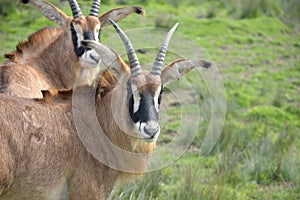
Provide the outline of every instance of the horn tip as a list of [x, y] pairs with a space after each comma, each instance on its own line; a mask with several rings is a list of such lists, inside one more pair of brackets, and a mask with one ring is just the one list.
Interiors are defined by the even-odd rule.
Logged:
[[179, 25], [178, 21], [172, 28], [172, 30], [176, 30]]

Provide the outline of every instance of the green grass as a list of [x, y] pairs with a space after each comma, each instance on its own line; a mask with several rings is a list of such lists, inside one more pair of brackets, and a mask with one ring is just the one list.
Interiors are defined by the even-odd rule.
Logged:
[[[195, 83], [193, 74], [188, 75], [187, 82], [181, 83], [183, 88], [188, 87], [188, 82], [192, 84], [200, 100], [200, 106], [201, 119], [199, 129], [192, 144], [187, 152], [173, 164], [160, 170], [146, 174], [132, 181], [119, 184], [113, 191], [110, 199], [234, 199], [300, 199], [300, 94], [300, 34], [296, 27], [285, 24], [281, 21], [283, 14], [276, 19], [273, 14], [258, 13], [254, 10], [251, 17], [242, 16], [240, 12], [237, 17], [236, 11], [229, 4], [212, 1], [204, 1], [200, 5], [191, 0], [184, 4], [177, 1], [171, 5], [166, 3], [161, 5], [149, 0], [145, 6], [147, 18], [131, 16], [118, 24], [126, 30], [145, 27], [171, 27], [176, 21], [181, 22], [178, 31], [202, 46], [217, 65], [222, 75], [226, 91], [227, 109], [226, 119], [222, 134], [213, 150], [205, 157], [199, 157], [199, 151], [210, 117], [210, 111], [209, 96], [204, 83]], [[1, 55], [14, 50], [18, 41], [26, 40], [27, 35], [45, 26], [55, 25], [42, 17], [37, 10], [28, 6], [19, 5], [12, 13], [1, 18], [0, 25], [0, 33]], [[176, 104], [167, 109], [168, 123], [164, 123], [164, 131], [159, 140], [159, 145], [170, 142], [176, 134], [180, 126], [181, 112]], [[110, 27], [103, 30], [102, 39], [109, 38], [111, 34], [115, 34], [114, 30]], [[88, 12], [90, 3], [78, 0], [84, 12]], [[102, 5], [101, 10], [105, 11], [116, 6], [111, 0], [109, 4]], [[150, 61], [150, 54], [141, 55], [143, 62]], [[58, 4], [65, 11], [70, 13], [69, 9], [66, 4]], [[192, 114], [194, 107], [187, 104], [185, 108]], [[277, 8], [271, 8], [275, 13]], [[5, 61], [1, 56], [0, 61]], [[165, 15], [165, 19], [159, 20]]]

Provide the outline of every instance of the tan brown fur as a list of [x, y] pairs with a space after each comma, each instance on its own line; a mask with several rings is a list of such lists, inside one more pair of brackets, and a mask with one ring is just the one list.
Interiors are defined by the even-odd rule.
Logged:
[[99, 76], [98, 87], [98, 93], [102, 99], [108, 92], [112, 91], [115, 86], [117, 82], [117, 79], [107, 70], [106, 69], [100, 77]]
[[[58, 89], [70, 89], [74, 87], [75, 79], [78, 86], [79, 85], [89, 84], [96, 76], [99, 71], [96, 63], [92, 66], [83, 66], [79, 58], [75, 53], [70, 29], [73, 18], [66, 15], [52, 4], [42, 0], [29, 0], [25, 2], [31, 4], [40, 10], [44, 16], [58, 24], [61, 28], [44, 28], [36, 32], [28, 37], [28, 41], [21, 42], [16, 46], [16, 51], [4, 55], [9, 59], [0, 66], [0, 93], [5, 93], [14, 96], [30, 98], [42, 98], [41, 90]], [[74, 19], [74, 24], [78, 25], [82, 33], [88, 30], [95, 32], [96, 28], [102, 24], [99, 20], [105, 20], [102, 27], [109, 25], [107, 18], [113, 18], [117, 21], [121, 20], [132, 13], [143, 14], [144, 10], [139, 7], [123, 7], [114, 9], [97, 17], [91, 16], [84, 16]]]
[[144, 91], [148, 91], [153, 97], [157, 91], [161, 89], [161, 81], [160, 77], [154, 76], [153, 75], [148, 73], [149, 72], [143, 72], [143, 76], [133, 77], [130, 78], [130, 82], [135, 85], [138, 86], [138, 92], [141, 93]]
[[[18, 199], [31, 200], [62, 200], [66, 199], [75, 200], [106, 199], [117, 180], [145, 172], [151, 154], [155, 147], [155, 140], [150, 140], [142, 135], [132, 120], [129, 113], [129, 103], [127, 99], [127, 90], [129, 81], [132, 91], [136, 86], [137, 92], [146, 92], [152, 96], [160, 90], [164, 80], [169, 81], [177, 79], [184, 75], [191, 68], [201, 67], [209, 62], [200, 61], [190, 62], [190, 60], [182, 60], [174, 63], [163, 70], [160, 77], [145, 71], [135, 77], [131, 76], [129, 68], [123, 61], [112, 63], [100, 77], [96, 89], [90, 86], [81, 86], [72, 91], [55, 91], [44, 92], [44, 98], [36, 100], [14, 97], [0, 93], [0, 200], [14, 200]], [[77, 134], [78, 127], [75, 121], [79, 115], [73, 115], [81, 105], [86, 110], [76, 113], [86, 117], [95, 114], [102, 130], [111, 143], [117, 145], [119, 149], [131, 152], [139, 152], [138, 156], [114, 154], [116, 148], [112, 148], [103, 140], [97, 140], [97, 149], [106, 160], [119, 167], [110, 168], [93, 157], [88, 146], [84, 146]], [[101, 133], [98, 125], [86, 119], [81, 125], [86, 133], [87, 138], [95, 129]], [[120, 57], [113, 52], [109, 53], [116, 58], [109, 61], [120, 61]], [[109, 49], [101, 45], [104, 50]], [[95, 107], [95, 112], [90, 109]], [[97, 139], [92, 136], [91, 140]], [[72, 106], [76, 107], [75, 111]]]
[[28, 40], [27, 41], [19, 42], [19, 43], [16, 47], [16, 51], [14, 52], [5, 54], [5, 57], [9, 59], [12, 62], [22, 62], [22, 59], [27, 60], [25, 59], [30, 59], [34, 54], [38, 54], [42, 52], [49, 46], [59, 37], [60, 37], [63, 32], [64, 31], [60, 28], [56, 28], [52, 27], [53, 28], [45, 27], [47, 28], [43, 28], [28, 36]]
[[[129, 115], [126, 86], [129, 80], [138, 86], [138, 91], [146, 91], [153, 94], [161, 87], [160, 79], [144, 71], [138, 78], [131, 77], [128, 71], [121, 76], [114, 76], [109, 67], [100, 77], [97, 86], [96, 93], [89, 94], [94, 88], [87, 86], [82, 86], [76, 89], [76, 93], [82, 94], [79, 98], [80, 105], [96, 105], [96, 116], [104, 133], [110, 141], [121, 149], [131, 152], [143, 153], [143, 156], [137, 157], [128, 156], [122, 160], [123, 156], [116, 157], [103, 141], [100, 141], [99, 147], [106, 160], [119, 165], [127, 172], [123, 172], [108, 167], [94, 158], [79, 139], [73, 116], [72, 103], [75, 92], [69, 91], [52, 91], [44, 92], [44, 98], [37, 100], [18, 98], [3, 94], [0, 94], [0, 183], [0, 200], [32, 200], [36, 199], [41, 200], [78, 200], [107, 199], [116, 181], [130, 178], [145, 171], [151, 154], [155, 147], [155, 142], [148, 143], [141, 139]], [[177, 78], [183, 75], [182, 71], [189, 71], [186, 64], [192, 63], [185, 60], [171, 65], [174, 67], [167, 67], [163, 72], [169, 77]], [[89, 124], [87, 131], [95, 129], [94, 124]], [[120, 69], [127, 69], [126, 65], [120, 64]], [[129, 173], [130, 169], [137, 173]], [[200, 61], [192, 64], [204, 63]], [[176, 71], [174, 76], [169, 75]], [[193, 64], [188, 67], [193, 68]]]
[[[6, 90], [2, 92], [15, 96], [34, 98], [42, 98], [41, 90], [46, 90], [55, 88], [64, 89], [68, 89], [72, 87], [79, 66], [77, 63], [78, 59], [74, 54], [72, 44], [65, 44], [64, 38], [64, 34], [61, 29], [56, 28], [54, 29], [46, 28], [30, 36], [27, 42], [21, 42], [17, 47], [17, 51], [6, 55], [10, 60], [4, 63], [4, 65], [0, 66], [0, 73], [9, 78], [6, 85]], [[73, 51], [67, 51], [66, 49], [71, 49]], [[52, 50], [56, 48], [56, 52]]]
[[[44, 92], [44, 100], [34, 100], [19, 98], [15, 98], [4, 94], [0, 94], [1, 119], [0, 142], [0, 200], [21, 199], [68, 199], [73, 200], [106, 199], [116, 181], [125, 177], [128, 178], [135, 174], [124, 173], [107, 167], [93, 157], [84, 147], [77, 135], [73, 120], [71, 107], [72, 91], [55, 91]], [[96, 109], [99, 122], [104, 132], [110, 140], [121, 148], [133, 152], [143, 152], [149, 154], [153, 151], [155, 143], [147, 143], [136, 137], [124, 133], [113, 120], [111, 108], [111, 99], [114, 92], [119, 92], [119, 86], [106, 89], [102, 96], [96, 93]], [[147, 166], [148, 157], [141, 159], [139, 163], [129, 161], [125, 164], [130, 164], [141, 172], [145, 170]], [[111, 83], [116, 83], [116, 78], [107, 72], [102, 75], [99, 84], [104, 83], [108, 85]], [[122, 117], [127, 116], [122, 121], [130, 124], [129, 119], [124, 109]], [[120, 98], [121, 105], [126, 105], [126, 98]], [[85, 86], [77, 90], [86, 91], [92, 89]]]

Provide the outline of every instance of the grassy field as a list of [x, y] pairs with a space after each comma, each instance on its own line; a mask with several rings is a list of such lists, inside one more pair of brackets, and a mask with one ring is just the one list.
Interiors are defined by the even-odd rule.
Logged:
[[[208, 54], [218, 67], [222, 75], [226, 92], [227, 110], [225, 123], [221, 136], [212, 151], [204, 157], [199, 157], [199, 151], [209, 116], [204, 116], [194, 140], [188, 151], [179, 159], [171, 165], [155, 172], [148, 173], [132, 181], [119, 184], [113, 191], [111, 199], [243, 199], [300, 199], [300, 44], [300, 33], [297, 25], [292, 26], [293, 22], [277, 18], [271, 13], [261, 13], [252, 9], [252, 14], [234, 12], [234, 8], [228, 8], [229, 4], [222, 4], [217, 1], [204, 1], [200, 4], [188, 3], [184, 5], [177, 1], [161, 5], [153, 1], [141, 1], [139, 5], [143, 6], [147, 13], [146, 18], [131, 16], [118, 24], [126, 30], [147, 27], [155, 27], [170, 28], [176, 21], [180, 22], [179, 32], [184, 34], [204, 48]], [[29, 6], [17, 5], [17, 9], [11, 8], [10, 14], [2, 14], [0, 22], [0, 55], [14, 50], [17, 43], [26, 39], [29, 34], [45, 26], [55, 26], [43, 17], [37, 10]], [[168, 114], [173, 117], [171, 123], [166, 123], [164, 130], [159, 141], [161, 145], [170, 140], [180, 124], [176, 120], [180, 111], [178, 105], [169, 103]], [[201, 100], [199, 107], [204, 111], [210, 108], [205, 102], [208, 94], [200, 92]], [[112, 28], [103, 29], [102, 38], [104, 39], [115, 33]], [[82, 6], [83, 11], [88, 12], [90, 2], [77, 0]], [[109, 4], [102, 5], [101, 11], [105, 11], [116, 6], [111, 0]], [[52, 1], [69, 14], [68, 4]], [[193, 73], [189, 79], [199, 91], [203, 88], [192, 81]], [[118, 1], [126, 4], [131, 1]], [[1, 62], [6, 59], [0, 57]], [[270, 9], [276, 11], [277, 7]]]

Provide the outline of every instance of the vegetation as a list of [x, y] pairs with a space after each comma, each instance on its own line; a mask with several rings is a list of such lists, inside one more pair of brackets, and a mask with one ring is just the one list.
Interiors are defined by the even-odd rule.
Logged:
[[[203, 47], [208, 53], [216, 64], [222, 74], [226, 92], [227, 108], [226, 120], [220, 138], [212, 151], [204, 157], [199, 157], [199, 149], [202, 143], [204, 133], [210, 116], [204, 112], [200, 112], [204, 118], [200, 123], [199, 129], [188, 151], [173, 164], [160, 170], [146, 174], [130, 182], [122, 183], [112, 192], [111, 199], [268, 199], [300, 199], [300, 75], [300, 63], [299, 0], [261, 0], [249, 1], [236, 0], [220, 1], [205, 0], [199, 1], [194, 0], [184, 1], [139, 0], [103, 1], [102, 12], [121, 4], [140, 4], [146, 9], [147, 17], [142, 19], [132, 15], [119, 24], [127, 30], [145, 27], [171, 27], [176, 21], [180, 22], [179, 32], [183, 33]], [[39, 12], [29, 6], [19, 5], [9, 2], [2, 5], [2, 0], [0, 8], [1, 12], [0, 29], [1, 36], [0, 41], [1, 45], [0, 54], [13, 51], [18, 41], [26, 40], [26, 36], [44, 26], [54, 26], [54, 24], [42, 17]], [[170, 103], [167, 112], [172, 118], [170, 122], [165, 124], [159, 145], [169, 142], [180, 125], [180, 106]], [[207, 93], [201, 92], [204, 86], [193, 82], [193, 74], [189, 74], [188, 80], [195, 88], [201, 100], [200, 109], [209, 112], [210, 106], [206, 104]], [[111, 28], [106, 28], [102, 33], [102, 38], [109, 38], [115, 31]], [[67, 3], [52, 0], [61, 8], [70, 14]], [[78, 0], [85, 12], [89, 10], [90, 2]], [[2, 13], [4, 5], [9, 7], [10, 12]], [[139, 54], [146, 60], [149, 54]], [[167, 90], [163, 100], [165, 102], [169, 92]], [[5, 61], [1, 56], [0, 61]]]

